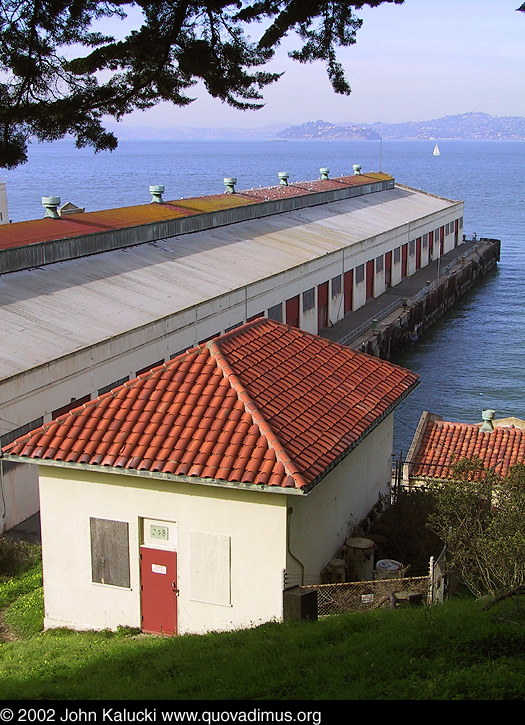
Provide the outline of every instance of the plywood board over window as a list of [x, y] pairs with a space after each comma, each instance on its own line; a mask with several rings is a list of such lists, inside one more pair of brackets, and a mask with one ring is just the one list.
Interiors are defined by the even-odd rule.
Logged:
[[129, 532], [129, 526], [127, 522], [90, 518], [92, 582], [127, 588], [130, 588]]
[[190, 536], [190, 599], [198, 601], [227, 606], [231, 604], [231, 540], [229, 536], [197, 531], [191, 531]]

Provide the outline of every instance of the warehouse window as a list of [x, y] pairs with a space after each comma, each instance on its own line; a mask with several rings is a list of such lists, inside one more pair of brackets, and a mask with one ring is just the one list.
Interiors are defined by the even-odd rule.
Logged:
[[267, 318], [276, 321], [281, 322], [283, 321], [282, 308], [282, 302], [268, 309]]
[[415, 240], [411, 240], [410, 242], [409, 240], [409, 256], [413, 256], [415, 253]]
[[315, 288], [307, 289], [303, 294], [303, 312], [313, 309], [315, 306]]
[[359, 283], [364, 281], [364, 265], [360, 265], [356, 267], [355, 278], [356, 283]]
[[400, 247], [398, 247], [394, 249], [394, 263], [399, 263], [400, 261]]
[[334, 297], [340, 294], [341, 292], [342, 287], [341, 280], [341, 275], [339, 275], [331, 279], [331, 289], [332, 297]]
[[129, 376], [125, 376], [127, 377], [122, 378], [111, 383], [103, 387], [98, 390], [98, 397], [114, 389], [115, 388], [119, 387], [129, 380]]
[[10, 443], [15, 440], [19, 437], [43, 425], [43, 417], [40, 417], [28, 423], [14, 429], [9, 432], [4, 434], [0, 436], [0, 447], [6, 446]]
[[381, 272], [383, 269], [383, 256], [380, 256], [376, 258], [376, 272]]
[[92, 582], [126, 588], [130, 588], [129, 534], [129, 526], [127, 522], [90, 518]]
[[428, 233], [423, 235], [423, 248], [429, 247], [428, 246]]

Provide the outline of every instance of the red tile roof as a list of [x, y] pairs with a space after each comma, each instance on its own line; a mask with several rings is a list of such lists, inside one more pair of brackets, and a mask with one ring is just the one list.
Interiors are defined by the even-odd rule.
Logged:
[[291, 487], [305, 491], [316, 483], [419, 383], [418, 376], [398, 366], [289, 326], [262, 318], [246, 324], [233, 331], [193, 349], [16, 440], [4, 449], [4, 453], [19, 457], [128, 469], [259, 485]]
[[19, 222], [0, 226], [0, 250], [44, 242], [71, 238], [113, 230], [149, 224], [214, 211], [261, 203], [270, 199], [278, 199], [293, 196], [302, 196], [317, 192], [369, 184], [392, 177], [387, 174], [372, 173], [331, 179], [293, 183], [287, 186], [279, 186], [242, 191], [232, 194], [222, 194], [140, 205], [107, 210], [69, 214], [58, 219], [48, 218]]
[[513, 464], [525, 462], [525, 430], [509, 426], [495, 426], [492, 432], [482, 431], [479, 424], [471, 424], [448, 422], [440, 420], [429, 420], [422, 434], [421, 442], [413, 458], [414, 462], [409, 475], [414, 478], [427, 477], [445, 479], [452, 477], [451, 464], [461, 459], [479, 457], [486, 468], [493, 470], [497, 474], [505, 476]]

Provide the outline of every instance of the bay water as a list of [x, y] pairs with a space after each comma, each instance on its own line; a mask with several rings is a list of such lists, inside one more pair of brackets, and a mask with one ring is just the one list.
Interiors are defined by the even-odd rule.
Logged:
[[422, 411], [428, 410], [450, 421], [480, 422], [482, 409], [494, 409], [497, 417], [515, 416], [525, 420], [525, 141], [439, 141], [440, 156], [432, 155], [435, 141], [242, 141], [229, 140], [185, 141], [121, 141], [117, 151], [95, 154], [89, 149], [77, 149], [68, 141], [35, 145], [30, 148], [28, 163], [14, 170], [0, 172], [0, 180], [6, 180], [10, 220], [15, 222], [43, 217], [42, 196], [59, 195], [62, 203], [71, 202], [90, 211], [149, 203], [149, 185], [164, 184], [166, 200], [223, 192], [223, 177], [236, 176], [238, 190], [278, 184], [278, 171], [288, 171], [291, 182], [318, 179], [320, 167], [329, 167], [331, 176], [353, 173], [353, 164], [361, 164], [363, 172], [381, 170], [393, 175], [396, 182], [465, 203], [464, 234], [501, 239], [501, 258], [498, 269], [488, 275], [410, 350], [392, 360], [421, 375], [421, 384], [397, 409], [395, 417], [395, 456], [403, 456], [407, 451]]

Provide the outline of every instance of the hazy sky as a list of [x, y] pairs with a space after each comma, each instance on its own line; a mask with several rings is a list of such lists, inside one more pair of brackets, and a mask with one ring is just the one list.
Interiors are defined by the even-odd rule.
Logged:
[[479, 111], [498, 116], [525, 116], [525, 13], [515, 12], [522, 0], [406, 0], [403, 5], [382, 5], [377, 8], [366, 8], [356, 14], [365, 21], [357, 34], [357, 45], [338, 51], [353, 92], [349, 97], [338, 96], [332, 91], [323, 64], [303, 65], [289, 60], [283, 45], [268, 69], [285, 71], [285, 76], [264, 92], [265, 106], [262, 110], [239, 112], [208, 96], [198, 85], [192, 95], [199, 99], [186, 108], [161, 105], [146, 112], [136, 112], [125, 118], [126, 125], [221, 127], [227, 126], [254, 127], [278, 122], [293, 123], [320, 120], [335, 122], [348, 121], [358, 123], [418, 121], [471, 111]]

